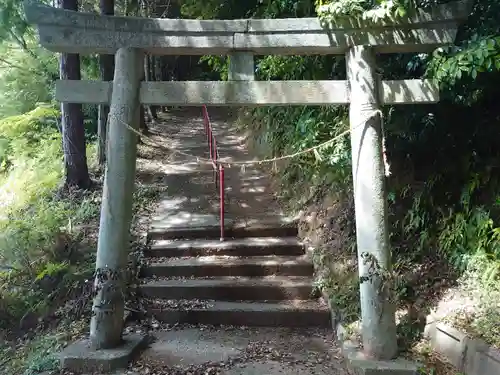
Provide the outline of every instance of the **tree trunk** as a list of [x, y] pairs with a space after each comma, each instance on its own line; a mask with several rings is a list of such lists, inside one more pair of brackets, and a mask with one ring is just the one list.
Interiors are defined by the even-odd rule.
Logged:
[[[83, 189], [87, 189], [91, 186], [91, 181], [89, 176], [86, 155], [86, 147], [83, 112], [81, 104], [69, 103], [61, 103], [62, 121], [62, 140], [66, 175], [65, 182], [65, 187], [77, 187]], [[60, 57], [60, 78], [70, 80], [81, 80], [80, 67], [80, 59], [78, 54], [68, 54], [62, 53]], [[78, 0], [59, 0], [60, 8], [76, 11], [78, 10]]]
[[170, 75], [171, 65], [170, 61], [174, 56], [161, 56], [161, 61], [162, 69], [161, 80], [164, 81], [170, 81], [170, 79], [171, 73]]
[[154, 63], [154, 75], [155, 73], [154, 80], [157, 81], [161, 81], [162, 79], [162, 67], [161, 56], [155, 56], [153, 57]]
[[[157, 106], [145, 105], [141, 107], [141, 117], [139, 129], [140, 127], [142, 134], [148, 134], [148, 128], [145, 119], [146, 113], [149, 120], [154, 123], [157, 119]], [[146, 54], [144, 57], [144, 72], [143, 81], [154, 81], [154, 76], [152, 70], [153, 66], [151, 62], [153, 61], [153, 56]], [[154, 14], [152, 10], [147, 5], [156, 6], [156, 2], [148, 3], [144, 0], [141, 5], [138, 9], [138, 15], [147, 18]]]
[[[155, 56], [149, 55], [145, 58], [147, 58], [147, 67], [145, 68], [146, 80], [149, 81], [153, 81], [157, 80], [156, 77], [157, 77], [156, 60]], [[157, 114], [161, 109], [161, 107], [159, 106], [150, 105], [148, 111], [154, 120], [155, 119], [157, 118]]]
[[[149, 55], [145, 55], [144, 58], [144, 80], [147, 81], [152, 81], [151, 62], [151, 56]], [[155, 106], [147, 105], [145, 109], [146, 109], [148, 116], [149, 117], [151, 122], [154, 122], [157, 118], [157, 107]]]
[[[146, 136], [149, 134], [149, 131], [146, 119], [146, 114], [149, 114], [148, 118], [152, 122], [156, 119], [151, 115], [151, 111], [147, 105], [140, 104], [139, 113], [139, 129], [141, 133]], [[148, 56], [144, 55], [143, 56], [142, 64], [140, 68], [141, 81], [145, 81], [146, 79], [145, 62]], [[143, 143], [140, 136], [138, 142]]]
[[[140, 105], [140, 112], [139, 127], [141, 134], [143, 134], [145, 136], [149, 135], [149, 129], [147, 125], [146, 118], [146, 114], [145, 107], [144, 105]], [[141, 142], [142, 144], [142, 139]]]
[[[106, 154], [107, 127], [107, 123], [109, 111], [109, 105], [99, 105], [98, 128], [98, 144], [97, 157], [99, 166], [103, 166], [105, 162]], [[104, 81], [112, 81], [114, 73], [114, 55], [100, 55], [100, 65], [101, 79]], [[101, 14], [106, 15], [114, 15], [114, 0], [100, 0], [100, 6]]]

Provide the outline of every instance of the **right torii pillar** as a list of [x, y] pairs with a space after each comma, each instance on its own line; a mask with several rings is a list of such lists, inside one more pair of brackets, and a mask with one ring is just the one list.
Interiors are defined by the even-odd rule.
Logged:
[[377, 359], [385, 360], [395, 358], [398, 353], [396, 333], [395, 310], [390, 283], [387, 276], [391, 270], [391, 255], [388, 236], [388, 219], [383, 152], [383, 139], [381, 105], [379, 85], [380, 81], [376, 71], [375, 53], [371, 47], [361, 46], [354, 46], [347, 52], [347, 68], [350, 91], [350, 110], [351, 144], [356, 228], [361, 310], [363, 351], [365, 355]]

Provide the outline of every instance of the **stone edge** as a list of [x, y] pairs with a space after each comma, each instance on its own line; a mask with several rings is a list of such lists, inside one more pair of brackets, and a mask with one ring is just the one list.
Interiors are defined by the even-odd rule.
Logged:
[[470, 375], [500, 374], [500, 351], [486, 344], [483, 340], [470, 338], [462, 332], [438, 320], [432, 314], [427, 317], [427, 322], [424, 333], [425, 337], [429, 339], [432, 348], [444, 357], [461, 372]]
[[[473, 339], [456, 329], [438, 320], [432, 314], [427, 316], [427, 321], [424, 332], [424, 337], [428, 338], [432, 349], [436, 351], [447, 359], [460, 372], [469, 375], [500, 374], [500, 350], [491, 347], [482, 340], [478, 339]], [[341, 350], [343, 356], [347, 359], [349, 353], [353, 352], [357, 349], [357, 345], [349, 340], [345, 340], [344, 337], [346, 330], [342, 324], [338, 315], [332, 307], [328, 295], [322, 291], [322, 297], [327, 304], [330, 310], [332, 327], [335, 333], [335, 339]]]

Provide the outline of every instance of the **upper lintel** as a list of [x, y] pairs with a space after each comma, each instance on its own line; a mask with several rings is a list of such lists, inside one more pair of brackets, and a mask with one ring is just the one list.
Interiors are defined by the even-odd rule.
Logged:
[[383, 21], [376, 24], [354, 20], [324, 27], [318, 18], [227, 20], [198, 20], [162, 19], [109, 16], [63, 10], [28, 1], [24, 3], [28, 22], [38, 25], [41, 46], [53, 51], [84, 54], [97, 53], [115, 53], [120, 47], [134, 47], [143, 49], [149, 53], [175, 55], [213, 55], [228, 54], [233, 51], [242, 50], [250, 51], [256, 54], [278, 54], [282, 55], [305, 54], [343, 54], [353, 45], [371, 45], [380, 53], [416, 52], [427, 51], [454, 41], [458, 25], [468, 16], [470, 6], [468, 2], [458, 2], [439, 6], [427, 12], [420, 10], [412, 16], [400, 19]]

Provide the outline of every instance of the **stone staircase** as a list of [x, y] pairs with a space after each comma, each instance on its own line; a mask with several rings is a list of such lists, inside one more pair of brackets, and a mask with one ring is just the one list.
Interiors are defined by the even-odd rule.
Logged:
[[[145, 263], [142, 272], [141, 294], [149, 306], [149, 312], [159, 320], [166, 323], [251, 326], [330, 327], [330, 314], [326, 305], [313, 294], [313, 266], [297, 236], [297, 224], [282, 214], [272, 192], [267, 174], [256, 167], [226, 169], [225, 201], [226, 225], [225, 241], [220, 242], [218, 189], [214, 186], [212, 166], [201, 166], [177, 153], [155, 168], [163, 172], [158, 178], [167, 191], [160, 199], [148, 233], [148, 249], [144, 251]], [[199, 116], [169, 114], [168, 121], [157, 123], [155, 131], [163, 137], [157, 141], [167, 143], [169, 147], [193, 155], [206, 157], [207, 143], [203, 122]], [[220, 151], [227, 161], [247, 160], [252, 157], [246, 147], [245, 141], [223, 115], [218, 121], [215, 115], [211, 120]]]
[[144, 283], [140, 287], [143, 296], [151, 301], [150, 313], [164, 323], [255, 326], [313, 327], [328, 327], [331, 323], [327, 306], [313, 295], [313, 266], [305, 252], [304, 246], [297, 239], [297, 228], [295, 223], [266, 222], [250, 226], [235, 226], [227, 232], [228, 238], [221, 243], [217, 226], [153, 231], [149, 232], [150, 246], [144, 253], [148, 264], [143, 270]]

